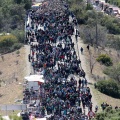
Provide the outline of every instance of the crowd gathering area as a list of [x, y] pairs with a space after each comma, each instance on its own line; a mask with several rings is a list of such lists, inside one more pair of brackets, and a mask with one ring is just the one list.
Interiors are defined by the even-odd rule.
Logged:
[[[72, 38], [73, 34], [75, 37], [75, 26], [77, 25], [77, 21], [74, 15], [70, 10], [66, 2], [62, 0], [49, 0], [43, 2], [39, 9], [35, 11], [33, 10], [29, 11], [28, 15], [29, 21], [26, 26], [27, 32], [26, 31], [27, 42], [30, 47], [30, 53], [28, 56], [28, 60], [32, 67], [32, 71], [33, 71], [30, 75], [36, 76], [40, 76], [40, 80], [35, 80], [38, 85], [26, 87], [23, 92], [24, 94], [23, 103], [27, 105], [27, 110], [26, 112], [31, 120], [37, 119], [44, 118], [48, 120], [88, 120], [95, 116], [95, 111], [92, 107], [93, 105], [92, 101], [92, 97], [90, 89], [87, 85], [88, 83], [86, 77], [85, 71], [81, 67], [81, 61], [77, 55], [76, 51], [74, 47], [75, 46]], [[72, 20], [70, 23], [70, 18]]]

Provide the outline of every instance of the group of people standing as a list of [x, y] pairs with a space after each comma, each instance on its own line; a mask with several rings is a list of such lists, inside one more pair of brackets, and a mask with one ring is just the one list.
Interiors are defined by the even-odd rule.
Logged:
[[[41, 98], [40, 103], [41, 109], [39, 110], [42, 117], [46, 116], [47, 111], [47, 115], [51, 115], [46, 119], [51, 120], [87, 120], [95, 115], [93, 114], [92, 109], [92, 101], [91, 103], [92, 96], [90, 90], [90, 89], [87, 85], [87, 81], [85, 72], [84, 71], [80, 66], [81, 62], [79, 58], [77, 56], [74, 46], [74, 41], [73, 41], [71, 36], [74, 35], [74, 25], [76, 25], [74, 15], [69, 11], [68, 6], [65, 1], [61, 0], [51, 0], [47, 1], [44, 1], [48, 3], [39, 9], [39, 13], [38, 11], [30, 11], [29, 14], [31, 21], [26, 27], [30, 29], [27, 32], [27, 36], [28, 42], [30, 45], [30, 54], [28, 55], [29, 63], [30, 61], [33, 68], [33, 74], [41, 74], [44, 76], [45, 82], [43, 85], [45, 94], [44, 98]], [[91, 112], [88, 116], [85, 112], [85, 108], [87, 107], [89, 112]], [[69, 17], [72, 17], [73, 21], [73, 23], [69, 22]]]

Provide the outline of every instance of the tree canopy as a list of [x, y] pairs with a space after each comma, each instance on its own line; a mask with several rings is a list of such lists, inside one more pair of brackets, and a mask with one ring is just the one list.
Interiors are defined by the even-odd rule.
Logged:
[[11, 30], [18, 29], [24, 29], [24, 23], [26, 11], [27, 10], [31, 8], [32, 2], [31, 0], [0, 0], [0, 22], [1, 20], [0, 25], [0, 32], [10, 32]]

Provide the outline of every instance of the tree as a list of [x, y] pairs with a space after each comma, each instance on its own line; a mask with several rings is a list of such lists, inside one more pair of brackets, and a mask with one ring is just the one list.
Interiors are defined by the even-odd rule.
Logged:
[[22, 1], [23, 0], [14, 0], [15, 3], [20, 4]]
[[90, 50], [89, 51], [89, 58], [90, 68], [90, 72], [92, 75], [94, 67], [94, 66], [96, 63], [96, 59], [95, 59], [93, 54], [92, 54]]
[[32, 0], [23, 0], [24, 6], [25, 4], [24, 8], [27, 10], [31, 8], [32, 4]]
[[[22, 26], [24, 26], [25, 10], [24, 6], [25, 6], [26, 3], [23, 2], [23, 0], [4, 0], [0, 0], [0, 31], [9, 32], [10, 34], [11, 29], [15, 29], [16, 28], [21, 29], [25, 28]], [[31, 1], [29, 0], [25, 0], [25, 2], [27, 1]], [[18, 3], [19, 3], [21, 4], [17, 4]], [[21, 1], [21, 3], [19, 2]]]
[[3, 29], [4, 25], [4, 17], [1, 10], [0, 8], [0, 31], [2, 27]]
[[[83, 35], [83, 39], [85, 43], [88, 43], [92, 45], [92, 46], [95, 45], [96, 45], [96, 28], [95, 27], [91, 27], [89, 24], [89, 26], [85, 26], [83, 29], [83, 31], [81, 31]], [[101, 47], [105, 46], [107, 37], [106, 36], [107, 33], [106, 28], [105, 30], [102, 26], [98, 25], [97, 30], [98, 28], [97, 33], [97, 46], [101, 46]]]

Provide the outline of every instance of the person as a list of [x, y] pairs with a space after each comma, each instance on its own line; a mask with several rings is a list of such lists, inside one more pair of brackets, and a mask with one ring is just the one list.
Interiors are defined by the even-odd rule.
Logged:
[[87, 82], [88, 84], [86, 77], [85, 79], [85, 86], [87, 86]]
[[89, 45], [87, 45], [87, 49], [89, 50]]
[[81, 54], [83, 54], [83, 48], [82, 47], [80, 48]]
[[95, 109], [95, 114], [98, 110], [98, 106], [96, 104]]
[[29, 53], [28, 57], [29, 63], [31, 58], [30, 54]]
[[79, 77], [79, 89], [81, 86], [81, 79]]

